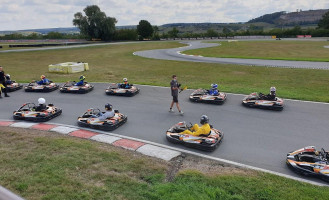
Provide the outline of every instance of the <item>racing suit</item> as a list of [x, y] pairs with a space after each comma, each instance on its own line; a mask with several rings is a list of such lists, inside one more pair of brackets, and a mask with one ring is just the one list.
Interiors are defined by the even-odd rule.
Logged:
[[4, 71], [0, 71], [0, 84], [2, 85], [0, 89], [0, 96], [1, 98], [2, 89], [5, 95], [5, 96], [9, 96], [7, 94], [7, 90], [6, 85], [7, 87], [6, 82], [6, 80]]
[[47, 79], [45, 78], [39, 81], [37, 81], [37, 84], [40, 85], [45, 85], [49, 83], [50, 81]]
[[271, 94], [269, 94], [265, 96], [264, 99], [269, 100], [275, 100], [276, 95], [274, 94], [275, 95]]
[[120, 88], [129, 89], [131, 88], [131, 85], [128, 83], [123, 83], [119, 85]]
[[219, 94], [219, 93], [218, 89], [210, 89], [209, 92], [210, 95], [214, 96], [218, 96]]
[[81, 79], [80, 81], [74, 84], [74, 86], [82, 86], [84, 83], [83, 79], [82, 81]]
[[209, 124], [207, 123], [205, 124], [200, 127], [199, 126], [198, 124], [194, 124], [192, 128], [190, 129], [193, 131], [188, 130], [188, 129], [182, 132], [184, 134], [189, 134], [195, 136], [204, 135], [208, 135], [210, 133], [211, 129]]

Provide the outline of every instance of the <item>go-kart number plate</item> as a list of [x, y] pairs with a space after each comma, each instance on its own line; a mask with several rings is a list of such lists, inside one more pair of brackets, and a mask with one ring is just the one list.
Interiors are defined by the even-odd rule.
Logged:
[[119, 89], [114, 92], [118, 93], [124, 93], [126, 91], [123, 89]]
[[70, 90], [79, 90], [79, 87], [78, 86], [74, 86], [70, 88], [67, 89]]

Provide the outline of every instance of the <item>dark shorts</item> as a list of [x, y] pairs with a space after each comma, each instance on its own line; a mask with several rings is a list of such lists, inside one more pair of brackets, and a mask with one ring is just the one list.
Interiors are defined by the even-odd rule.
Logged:
[[178, 96], [173, 96], [173, 102], [178, 103]]

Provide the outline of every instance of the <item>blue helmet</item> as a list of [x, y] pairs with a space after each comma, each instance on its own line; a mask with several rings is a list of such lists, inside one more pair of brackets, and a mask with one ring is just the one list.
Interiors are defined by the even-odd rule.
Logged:
[[211, 86], [213, 89], [217, 89], [218, 87], [218, 85], [216, 84], [211, 84]]

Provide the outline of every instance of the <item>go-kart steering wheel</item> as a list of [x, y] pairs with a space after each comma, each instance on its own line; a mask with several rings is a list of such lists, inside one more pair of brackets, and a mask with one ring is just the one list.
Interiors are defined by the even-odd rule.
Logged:
[[91, 113], [93, 114], [91, 115], [96, 115], [97, 116], [101, 113], [100, 109], [96, 108], [98, 109], [92, 109]]
[[190, 121], [189, 124], [185, 125], [187, 126], [187, 129], [191, 129], [193, 126], [193, 125]]
[[99, 116], [100, 112], [101, 112], [100, 109], [96, 108], [97, 109], [91, 108], [90, 109], [89, 108], [87, 112], [89, 116], [90, 115]]
[[28, 103], [27, 106], [29, 110], [31, 110], [35, 108], [35, 104], [33, 103]]

